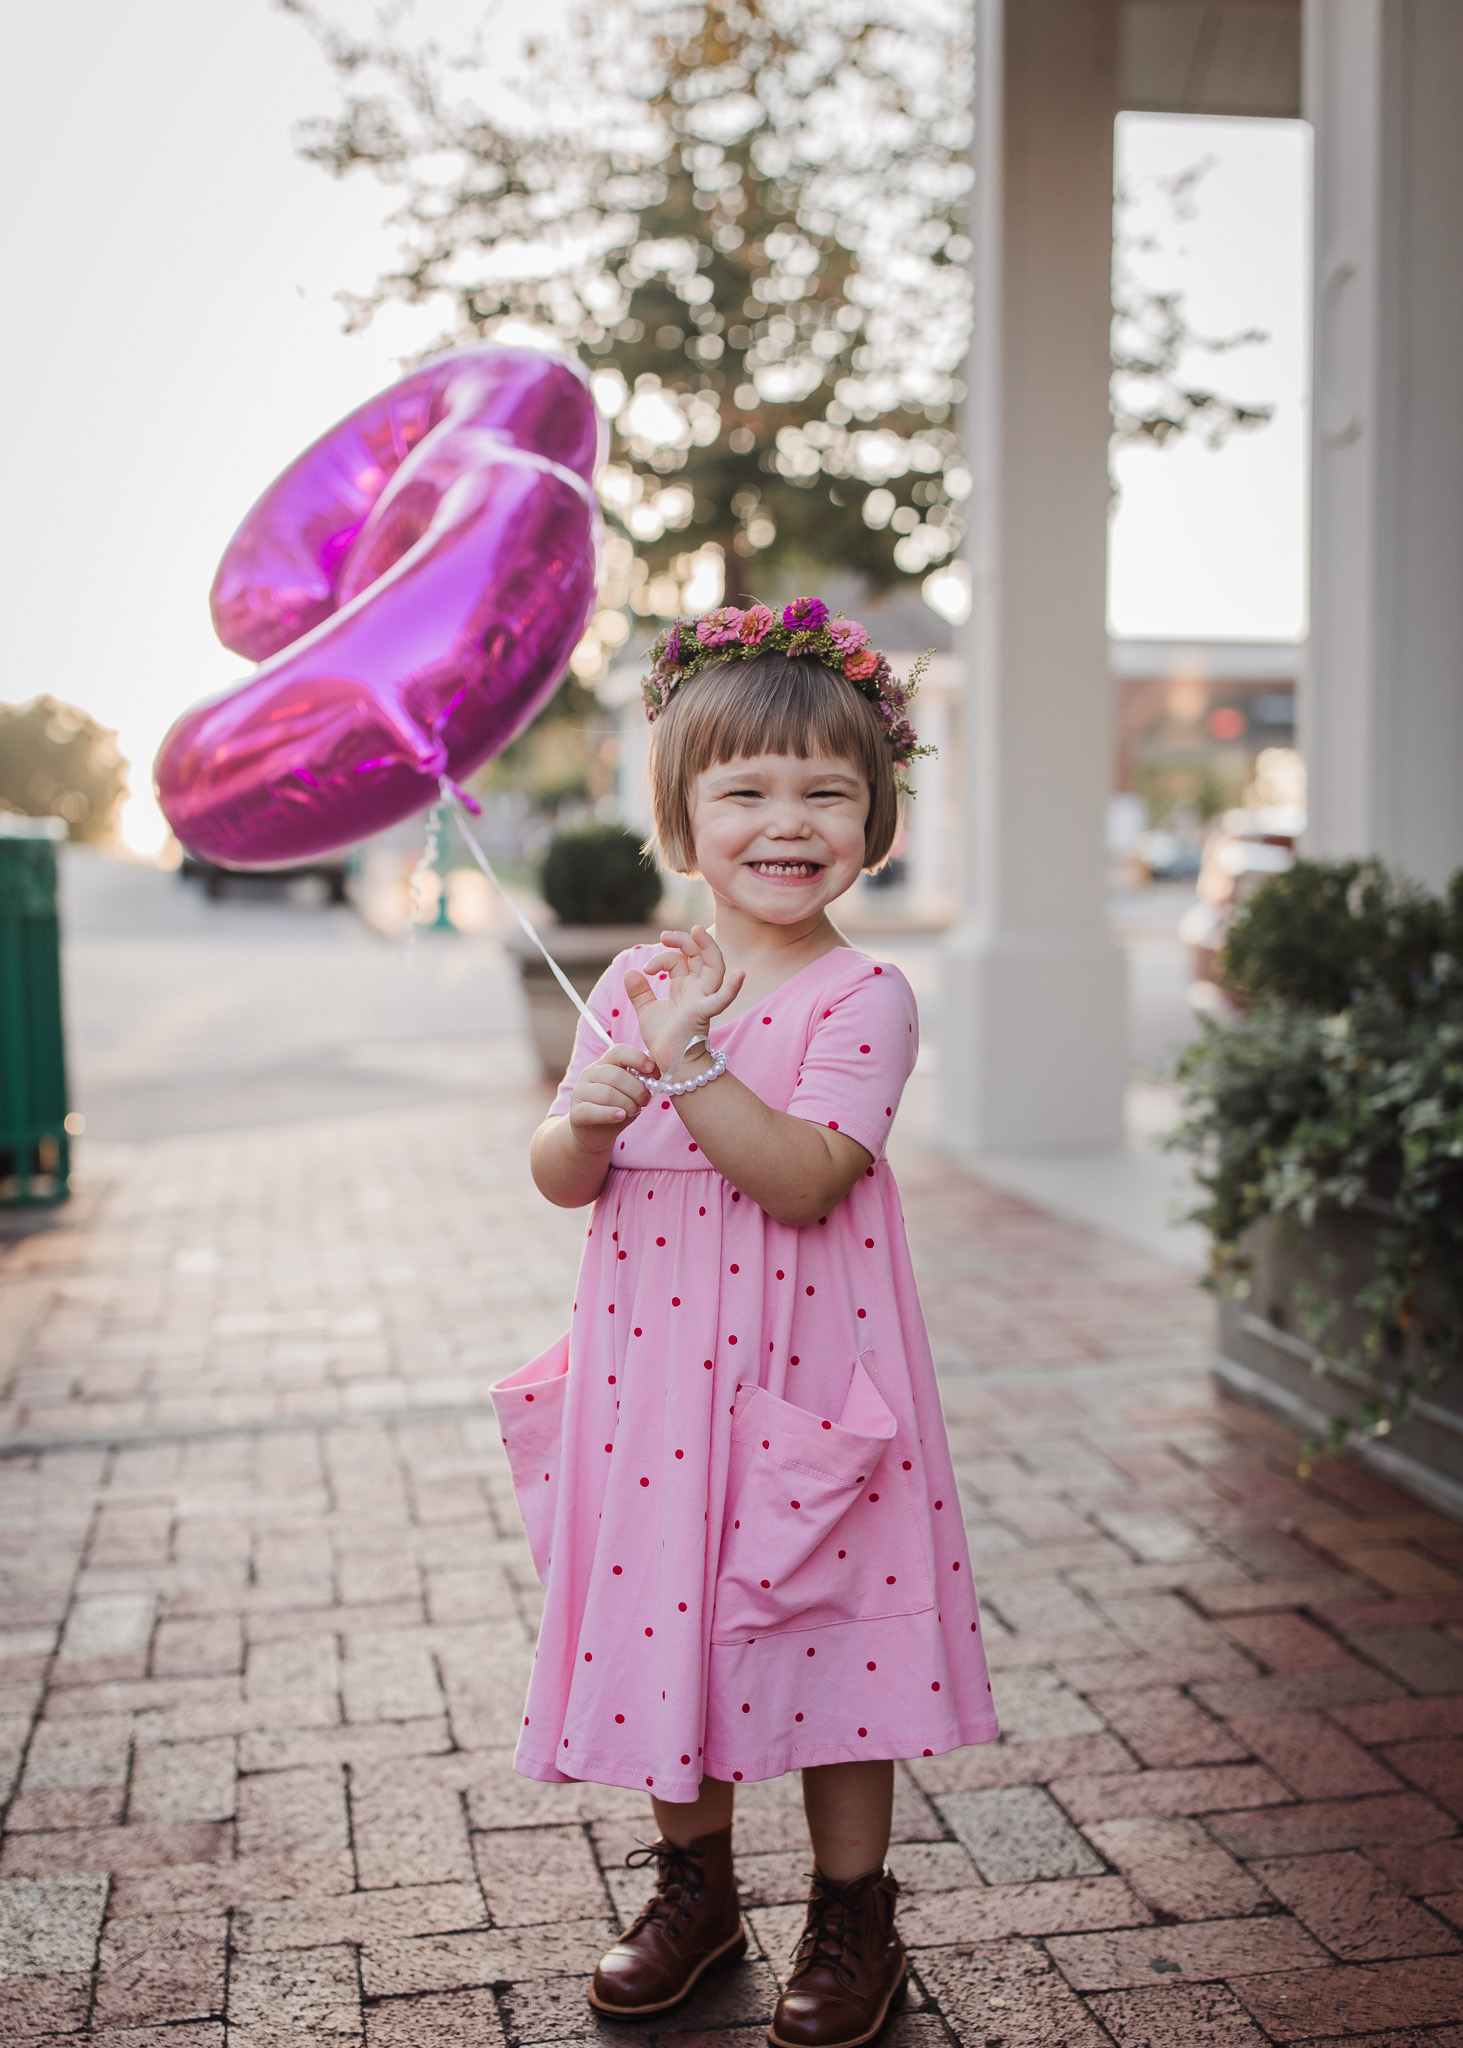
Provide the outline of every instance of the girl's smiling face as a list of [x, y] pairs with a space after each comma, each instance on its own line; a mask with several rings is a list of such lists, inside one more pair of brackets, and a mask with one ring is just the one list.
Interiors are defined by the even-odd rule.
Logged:
[[764, 755], [714, 765], [697, 776], [690, 809], [697, 867], [718, 900], [768, 924], [792, 925], [816, 916], [851, 887], [863, 865], [870, 790], [857, 766], [845, 757]]

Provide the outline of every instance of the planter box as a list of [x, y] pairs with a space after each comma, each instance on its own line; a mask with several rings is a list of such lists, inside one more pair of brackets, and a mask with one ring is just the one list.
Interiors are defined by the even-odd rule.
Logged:
[[[507, 942], [507, 949], [516, 960], [529, 1011], [531, 1039], [545, 1080], [555, 1084], [561, 1080], [572, 1055], [579, 1016], [538, 952], [523, 933], [515, 933]], [[605, 970], [619, 953], [631, 946], [659, 943], [660, 926], [556, 926], [544, 929], [544, 941], [578, 992], [586, 999]]]
[[[1315, 1348], [1306, 1339], [1298, 1302], [1318, 1296], [1342, 1304], [1322, 1347], [1330, 1355], [1356, 1348], [1366, 1318], [1349, 1304], [1372, 1273], [1377, 1218], [1359, 1210], [1324, 1213], [1309, 1232], [1271, 1218], [1258, 1223], [1246, 1243], [1254, 1262], [1248, 1297], [1222, 1299], [1216, 1378], [1232, 1393], [1271, 1410], [1310, 1434], [1320, 1436], [1331, 1418], [1354, 1410], [1367, 1388], [1361, 1375], [1335, 1365], [1318, 1372]], [[1350, 1452], [1398, 1486], [1441, 1509], [1463, 1519], [1463, 1362], [1463, 1358], [1414, 1402], [1410, 1415], [1383, 1439], [1352, 1438]], [[1403, 1357], [1406, 1364], [1421, 1356], [1413, 1339]]]

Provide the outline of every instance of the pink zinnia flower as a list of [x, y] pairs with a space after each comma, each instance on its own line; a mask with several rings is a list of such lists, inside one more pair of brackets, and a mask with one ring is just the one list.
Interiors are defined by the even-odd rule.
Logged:
[[804, 596], [794, 599], [784, 609], [781, 622], [788, 630], [796, 632], [814, 632], [827, 621], [829, 615], [827, 606], [820, 598]]
[[734, 607], [722, 607], [707, 614], [698, 623], [696, 629], [697, 637], [701, 644], [709, 647], [730, 644], [738, 639], [743, 616], [740, 610]]
[[850, 620], [839, 619], [831, 622], [828, 627], [829, 636], [838, 650], [846, 655], [851, 655], [868, 645], [869, 637], [867, 630], [860, 624]]
[[844, 661], [843, 672], [847, 678], [856, 682], [870, 678], [878, 671], [880, 656], [875, 650], [865, 647]]
[[760, 642], [775, 622], [775, 614], [763, 604], [754, 604], [741, 615], [738, 636], [743, 644], [754, 645]]

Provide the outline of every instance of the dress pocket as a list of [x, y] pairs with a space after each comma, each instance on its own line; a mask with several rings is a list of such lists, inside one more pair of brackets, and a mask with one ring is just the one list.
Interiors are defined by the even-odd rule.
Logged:
[[567, 1333], [543, 1354], [519, 1368], [490, 1390], [508, 1460], [513, 1486], [530, 1545], [533, 1563], [541, 1583], [546, 1584], [561, 1465], [561, 1436], [569, 1360], [569, 1338]]
[[895, 1447], [896, 1422], [864, 1362], [874, 1355], [866, 1353], [856, 1362], [842, 1412], [835, 1420], [799, 1408], [759, 1387], [741, 1389], [734, 1413], [729, 1476], [711, 1638], [717, 1644], [923, 1610], [934, 1604], [927, 1539]]

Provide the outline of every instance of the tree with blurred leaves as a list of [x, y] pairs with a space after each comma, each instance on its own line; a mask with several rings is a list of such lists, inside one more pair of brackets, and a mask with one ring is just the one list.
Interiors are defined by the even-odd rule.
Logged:
[[613, 435], [600, 490], [611, 521], [608, 586], [597, 622], [609, 637], [627, 630], [618, 607], [656, 618], [714, 598], [707, 557], [720, 550], [727, 602], [745, 601], [757, 577], [838, 568], [879, 589], [923, 575], [954, 552], [969, 478], [951, 421], [969, 322], [968, 246], [960, 231], [971, 97], [967, 22], [956, 0], [718, 0], [662, 7], [651, 0], [603, 0], [566, 38], [529, 49], [522, 99], [534, 116], [520, 124], [461, 94], [462, 62], [487, 64], [485, 48], [455, 63], [434, 46], [346, 37], [304, 0], [280, 0], [318, 34], [344, 85], [341, 113], [306, 127], [302, 153], [338, 176], [362, 167], [402, 189], [400, 262], [349, 308], [358, 325], [391, 300], [446, 309], [440, 346], [485, 337], [525, 320], [585, 356]]
[[32, 817], [59, 817], [65, 821], [71, 840], [102, 844], [115, 840], [123, 802], [128, 794], [127, 763], [116, 745], [116, 735], [76, 707], [43, 694], [23, 704], [0, 704], [0, 810]]

